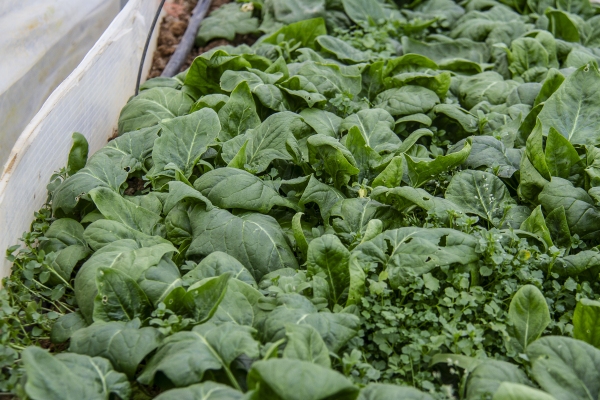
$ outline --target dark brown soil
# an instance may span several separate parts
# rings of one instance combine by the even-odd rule
[[[138,177],[132,177],[127,180],[128,187],[123,194],[127,195],[132,196],[136,194],[138,192],[143,190],[144,189],[145,181]]]
[[[170,0],[165,3],[165,10],[167,13],[161,24],[156,50],[153,57],[153,63],[149,74],[149,78],[157,77],[161,74],[180,41],[187,27],[191,13],[198,0]],[[194,47],[190,53],[181,69],[183,71],[188,68],[197,56],[215,47],[230,44],[236,45],[241,44],[252,44],[257,39],[248,35],[238,35],[233,42],[221,39],[217,39],[210,42],[205,47]],[[207,15],[224,4],[231,2],[233,0],[212,0],[209,10]]]

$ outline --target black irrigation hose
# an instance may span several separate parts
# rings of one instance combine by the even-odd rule
[[[193,47],[198,30],[201,23],[208,10],[211,0],[199,0],[193,11],[187,28],[181,40],[162,73],[161,76],[166,77],[171,77],[178,74],[189,53]]]
[[[139,67],[137,79],[136,84],[135,93],[136,97],[139,93],[139,90],[142,77],[143,68],[151,38],[157,22],[166,0],[162,0],[158,8],[148,34],[142,55]]]

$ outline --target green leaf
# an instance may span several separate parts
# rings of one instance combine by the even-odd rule
[[[93,357],[99,356],[109,360],[115,369],[128,375],[128,377],[133,378],[138,365],[148,354],[158,347],[162,338],[161,334],[154,328],[149,327],[141,328],[139,320],[134,320],[128,323],[121,322],[95,323],[88,327],[79,330],[72,335],[68,351]]]
[[[105,218],[119,222],[133,229],[141,231],[143,233],[150,235],[160,234],[162,227],[162,219],[160,215],[137,205],[125,199],[121,196],[108,188],[102,187],[90,190],[89,195],[98,209]]]
[[[561,247],[570,247],[571,243],[571,236],[568,224],[564,207],[560,206],[546,215],[545,223],[550,233],[551,237],[556,244]]]
[[[243,214],[236,216],[224,210],[216,209],[206,211],[202,205],[196,205],[190,212],[190,219],[193,232],[193,239],[187,252],[187,256],[205,256],[215,251],[222,251],[236,258],[249,270],[257,281],[268,272],[287,267],[297,269],[298,265],[281,229],[277,222],[271,217],[258,214]]]
[[[379,186],[384,186],[388,188],[394,188],[400,186],[402,182],[402,178],[404,173],[404,156],[395,156],[391,160],[382,172],[377,175],[371,184],[372,187],[375,188]]]
[[[87,161],[88,153],[88,143],[86,138],[80,133],[74,131],[73,136],[73,144],[69,153],[68,161],[67,166],[67,171],[69,175],[73,175],[80,170],[85,167]]]
[[[335,37],[327,35],[321,35],[316,40],[322,50],[327,53],[334,55],[339,61],[353,64],[368,61],[368,55],[352,46],[346,42]]]
[[[261,43],[267,43],[276,45],[283,41],[300,43],[300,47],[313,48],[317,37],[322,35],[326,35],[327,31],[325,25],[325,21],[321,18],[305,19],[307,18],[299,18],[299,19],[288,21],[280,20],[284,22],[290,23],[268,36],[262,39]],[[311,0],[305,5],[310,7],[310,3],[316,3],[316,7],[309,11],[312,13],[319,12],[318,10],[323,8],[321,0]],[[303,5],[297,4],[295,10],[302,10],[305,8]],[[293,12],[285,19],[295,19]],[[300,3],[298,0],[293,0],[294,3]],[[292,0],[288,3],[292,4]]]
[[[578,153],[570,142],[553,128],[550,128],[548,134],[548,138],[546,142],[545,155],[546,162],[550,175],[562,178],[567,179],[571,176],[581,172],[583,168],[582,162]]]
[[[406,155],[405,159],[406,159],[407,170],[411,185],[416,188],[421,186],[441,173],[460,165],[468,158],[471,150],[471,144],[467,141],[462,150],[450,154],[439,156],[434,159],[423,160]]]
[[[182,387],[201,382],[204,375],[210,371],[224,371],[230,384],[239,389],[239,385],[231,370],[231,364],[237,358],[243,355],[252,358],[259,357],[259,343],[253,338],[254,328],[227,323],[218,326],[209,322],[197,326],[189,332],[180,332],[168,337],[148,363],[137,380],[143,384],[150,384],[167,385],[166,380],[176,387]]]
[[[493,360],[486,360],[473,369],[468,378],[467,382],[466,399],[471,400],[480,399],[494,394],[502,384],[507,382],[519,384],[529,384],[529,380],[523,371],[516,365],[501,361]]]
[[[254,396],[258,399],[318,400],[332,399],[345,400],[353,400],[357,398],[359,389],[341,374],[330,369],[309,362],[290,359],[272,359],[264,361],[259,361],[254,363],[248,375],[248,389],[255,389]]]
[[[378,22],[386,18],[386,15],[384,9],[378,1],[374,0],[342,0],[344,10],[351,20],[358,24],[365,23],[369,24],[372,22]]]
[[[147,296],[139,286],[136,281],[125,273],[113,268],[102,267],[97,270],[96,281],[98,292],[94,301],[94,308],[93,317],[94,321],[130,321],[136,318],[144,319],[148,317],[152,310],[152,306]]]
[[[213,170],[203,175],[195,181],[194,186],[197,190],[205,196],[217,207],[230,209],[235,208],[268,213],[273,206],[279,206],[297,209],[295,205],[288,200],[279,195],[272,187],[259,178],[245,171],[238,169],[225,167]]]
[[[521,384],[508,382],[503,382],[498,388],[493,397],[492,400],[528,400],[532,399],[547,400],[556,400],[554,397],[547,393],[529,386]]]
[[[55,321],[52,327],[50,338],[53,343],[63,343],[69,339],[75,332],[87,326],[86,322],[82,315],[78,311],[73,313],[65,314]]]
[[[241,81],[231,93],[228,101],[218,112],[219,121],[222,128],[218,137],[221,142],[227,141],[239,135],[243,134],[249,129],[256,128],[261,122],[256,110],[256,108],[252,94],[248,85],[245,81]]]
[[[164,120],[182,116],[188,112],[193,103],[192,99],[182,91],[166,87],[158,87],[142,91],[139,95],[130,100],[121,111],[119,118],[118,129],[120,134],[137,130],[155,125]]]
[[[553,177],[551,182],[545,185],[538,197],[539,201],[546,212],[550,212],[560,207],[565,208],[567,223],[572,234],[578,234],[582,239],[594,237],[598,232],[600,224],[600,212],[594,205],[594,201],[583,188],[574,187],[572,183],[567,180],[557,177]]]
[[[208,18],[202,20],[200,27],[196,36],[196,44],[202,46],[216,38],[222,38],[232,42],[237,34],[243,35],[252,33],[257,31],[259,23],[258,19],[252,17],[252,10],[248,11],[243,10],[241,4],[225,4],[213,11]]]
[[[181,304],[196,321],[198,323],[202,323],[209,320],[216,312],[219,305],[225,296],[228,286],[228,282],[232,275],[229,271],[217,277],[206,278],[200,281],[191,286],[181,300]],[[180,304],[174,304],[169,301],[172,297],[167,296],[165,303],[170,308],[176,310]]]
[[[200,95],[216,94],[222,93],[219,84],[220,79],[224,72],[228,70],[237,71],[244,70],[249,67],[252,67],[251,63],[244,58],[238,55],[231,55],[221,48],[213,51],[205,53],[194,59],[185,77],[184,88],[188,87]]]
[[[374,106],[385,110],[395,117],[403,116],[420,113],[426,113],[432,109],[439,101],[437,94],[429,89],[418,86],[409,85],[398,88],[389,89],[384,91],[377,95],[374,101]]]
[[[285,327],[288,340],[283,353],[283,358],[300,360],[310,362],[327,368],[331,368],[331,362],[328,350],[323,340],[318,332],[310,325],[287,324]]]
[[[485,219],[494,224],[497,224],[499,219],[504,215],[505,209],[508,205],[514,204],[514,200],[510,197],[510,193],[502,181],[494,175],[486,172],[473,170],[466,170],[455,174],[449,184],[444,197],[459,206],[459,208],[465,212],[477,215]]]
[[[598,106],[597,94],[600,89],[600,73],[594,64],[588,64],[573,72],[545,103],[539,117],[543,124],[543,135],[548,135],[550,128],[554,128],[572,144],[582,144],[593,145],[600,144],[600,136],[596,128],[600,122],[600,116],[595,111]]]
[[[415,400],[433,400],[433,398],[428,394],[411,387],[390,384],[376,383],[371,383],[361,390],[358,400],[379,400],[392,399]]]
[[[393,117],[384,109],[370,109],[362,110],[345,118],[341,123],[340,128],[342,132],[348,131],[353,127],[357,127],[360,133],[363,137],[366,145],[373,149],[378,153],[387,152],[394,152],[398,150],[402,142],[394,132],[393,130],[395,122]]]
[[[453,153],[463,148],[466,140],[470,140],[472,145],[471,151],[464,165],[472,169],[478,169],[484,166],[496,171],[496,175],[502,178],[510,178],[520,167],[521,153],[521,149],[514,149],[508,148],[499,140],[491,136],[473,136],[466,139],[461,140],[449,148],[448,153]]]
[[[314,304],[307,298],[298,294],[284,294],[277,297],[274,309],[267,314],[258,333],[262,342],[275,342],[285,337],[285,326],[289,324],[310,325],[318,331],[330,352],[336,353],[351,339],[356,335],[359,327],[359,318],[352,314],[341,312],[337,313],[325,312],[319,312]]]
[[[161,137],[156,140],[152,153],[154,165],[149,175],[154,178],[165,176],[174,179],[175,171],[166,169],[167,165],[172,163],[182,172],[186,179],[192,175],[193,169],[210,145],[214,143],[221,129],[218,114],[211,109],[205,108],[190,114],[161,123],[162,131]]]
[[[330,298],[329,300],[331,308],[336,304],[340,304],[344,297],[347,297],[347,292],[350,282],[350,276],[349,265],[350,253],[335,235],[324,235],[311,241],[308,248],[307,259],[307,270],[310,275],[324,274],[324,278],[328,281]]]
[[[313,108],[301,110],[300,114],[306,123],[314,129],[319,134],[339,138],[339,133],[342,119],[335,114],[327,111]]]
[[[191,385],[184,388],[172,389],[164,392],[155,397],[155,400],[227,400],[241,400],[245,397],[242,392],[235,390],[226,385],[209,381],[203,383]]]
[[[301,222],[301,218],[303,214],[302,212],[297,212],[294,216],[292,220],[292,226],[294,238],[297,246],[301,253],[304,260],[306,260],[308,248],[309,245],[303,231]]]
[[[350,279],[348,291],[348,298],[346,304],[348,306],[360,303],[365,293],[365,289],[366,273],[356,254],[351,254],[349,262],[349,269]],[[376,219],[369,221],[363,240],[364,241],[368,241],[380,234],[382,230],[381,221]]]
[[[334,138],[317,134],[308,138],[309,160],[314,169],[321,169],[325,171],[333,181],[335,188],[339,189],[344,185],[348,184],[352,176],[357,175],[360,171],[357,167],[352,153]]]
[[[576,339],[581,340],[599,349],[600,349],[600,302],[584,298],[578,302],[573,315],[573,337]]]
[[[538,339],[527,348],[527,355],[532,365],[531,374],[541,388],[558,399],[596,399],[600,393],[600,351],[585,342],[566,337],[549,336]]]
[[[511,301],[508,314],[508,318],[512,325],[510,331],[511,335],[518,345],[517,350],[520,352],[524,352],[530,344],[538,338],[543,332],[551,321],[546,299],[539,289],[532,285],[525,285],[519,289],[513,297]]]
[[[207,278],[216,277],[229,272],[232,278],[237,279],[254,287],[256,286],[256,282],[248,270],[235,258],[225,253],[219,251],[215,251],[207,256],[191,270],[183,276],[183,280],[188,286]]]
[[[475,252],[476,240],[473,236],[452,229],[440,228],[429,228],[407,227],[386,231],[369,241],[363,243],[356,247],[355,251],[361,251],[360,259],[369,262],[381,263],[388,273],[390,284],[395,288],[405,284],[416,277],[422,275],[442,266],[457,263],[465,265],[480,259]]]
[[[553,244],[550,232],[547,226],[540,206],[537,206],[528,218],[520,224],[520,229],[529,232],[533,233],[541,237],[549,248],[554,245]]]
[[[129,398],[131,391],[130,385],[125,374],[115,372],[112,368],[109,361],[102,358],[66,353],[53,356],[46,351],[36,347],[27,347],[22,354],[22,360],[27,376],[25,391],[31,400],[79,400],[83,399],[96,400],[107,400],[111,394],[118,396],[123,399]]]
[[[299,203],[299,205],[303,206],[310,203],[316,203],[319,207],[320,214],[325,222],[328,224],[330,212],[334,205],[340,200],[344,199],[345,197],[340,191],[333,187],[322,183],[311,174],[308,184],[301,197]]]

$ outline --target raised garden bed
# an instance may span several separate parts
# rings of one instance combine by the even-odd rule
[[[172,78],[149,79],[121,111],[118,136],[88,159],[86,139],[76,133],[68,164],[48,186],[49,198],[20,245],[8,250],[15,267],[0,294],[0,389],[35,399],[157,398],[254,399],[560,399],[598,398],[600,377],[599,229],[600,99],[600,18],[597,7],[587,2],[474,0],[463,3],[447,0],[380,2],[376,0],[283,0],[247,3],[228,3],[215,10],[199,29],[196,56],[189,68]],[[166,17],[152,74],[158,77],[185,24],[179,13]],[[183,12],[195,4],[180,2]]]

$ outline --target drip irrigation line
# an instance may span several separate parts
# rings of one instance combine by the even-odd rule
[[[135,93],[136,97],[139,93],[139,90],[142,77],[143,69],[144,64],[149,46],[151,39],[153,33],[163,7],[166,0],[162,0],[159,6],[155,15],[149,31],[143,51],[139,67],[137,79],[136,84]]]
[[[188,26],[181,40],[162,73],[161,76],[166,77],[171,77],[179,73],[181,68],[194,45],[195,40],[200,24],[204,18],[208,10],[211,0],[198,0],[198,2],[194,9],[190,18]]]

